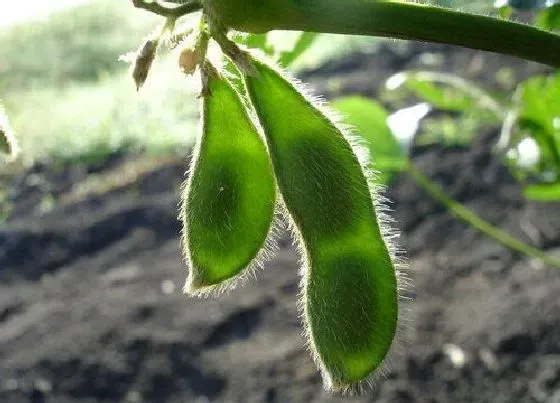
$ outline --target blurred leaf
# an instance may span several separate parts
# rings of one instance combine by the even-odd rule
[[[422,124],[422,132],[418,135],[416,143],[420,145],[424,145],[438,143],[447,146],[463,146],[469,144],[480,128],[481,123],[475,114],[466,113],[456,117],[447,115],[441,116],[436,116],[425,119]]]
[[[549,181],[560,176],[560,73],[547,76],[538,76],[530,78],[519,85],[516,91],[516,121],[511,134],[511,138],[508,143],[509,149],[506,157],[513,174],[519,178],[536,177],[542,180]]]
[[[265,54],[270,55],[274,55],[274,47],[268,43],[268,33],[256,34],[239,34],[234,38],[237,43],[243,44],[249,48],[262,50]]]
[[[289,32],[277,31],[277,32],[258,34],[238,34],[234,37],[235,41],[253,49],[259,49],[269,56],[275,56],[283,67],[287,67],[308,49],[312,46],[319,34],[312,32]]]
[[[552,6],[539,12],[536,18],[536,25],[542,29],[549,30],[560,30],[560,3]]]
[[[523,192],[525,197],[528,199],[538,201],[555,201],[560,200],[560,182],[555,183],[545,184],[538,184],[526,186]]]
[[[312,32],[301,32],[292,50],[284,52],[281,54],[279,62],[280,62],[281,66],[287,67],[313,45],[319,34]]]
[[[513,12],[513,8],[508,6],[499,6],[498,9],[498,14],[501,18],[506,19],[510,18],[511,17]]]
[[[437,108],[453,111],[463,111],[472,108],[474,104],[473,99],[462,92],[448,86],[437,87],[433,82],[418,79],[413,76],[406,79],[405,85],[423,99],[430,103]]]
[[[245,41],[244,40],[245,45],[251,48],[259,48],[267,53],[271,52],[267,46],[267,35],[268,34],[265,33],[261,34],[251,34],[247,35]]]
[[[395,91],[402,87],[406,88],[414,93],[437,108],[444,110],[461,112],[477,110],[481,112],[485,111],[490,113],[501,119],[505,113],[504,108],[498,100],[497,100],[486,91],[471,82],[453,74],[429,71],[412,71],[398,73],[389,78],[386,83],[386,88],[390,91]]]
[[[489,123],[499,124],[506,114],[505,108],[500,101],[486,91],[461,77],[451,74],[428,71],[399,72],[387,80],[386,85],[387,90],[385,98],[395,101],[401,98],[408,99],[411,92],[440,110],[432,117],[424,121],[422,125],[423,129],[417,136],[416,141],[422,144],[441,143],[445,145],[463,145],[471,141],[482,125]]]
[[[522,107],[519,116],[526,126],[531,122],[535,125],[541,127],[545,135],[549,137],[549,145],[552,149],[551,151],[560,156],[560,72],[549,76],[539,76],[530,78],[521,84],[521,96],[520,98]]]
[[[364,141],[367,146],[376,170],[380,171],[377,179],[378,183],[385,184],[389,183],[395,171],[403,169],[406,165],[407,159],[403,150],[387,124],[388,115],[385,109],[378,103],[365,97],[355,96],[350,96],[337,99],[331,105],[345,117],[345,121],[353,126],[356,130],[356,134],[360,136]]]

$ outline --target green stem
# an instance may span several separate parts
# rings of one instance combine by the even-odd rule
[[[504,107],[486,91],[470,82],[456,75],[430,71],[412,71],[404,73],[396,73],[399,74],[403,74],[407,77],[413,78],[414,80],[423,81],[446,84],[459,90],[466,94],[471,98],[475,100],[479,107],[488,109],[492,112],[502,121],[505,117],[507,112]]]
[[[547,255],[542,251],[527,244],[513,237],[504,231],[493,226],[470,210],[461,204],[449,198],[441,188],[430,180],[418,169],[411,163],[409,163],[406,171],[416,180],[417,184],[433,197],[436,200],[444,206],[456,217],[462,220],[478,230],[513,250],[540,260],[546,265],[553,267],[560,268],[560,259]]]
[[[294,30],[341,34],[366,35],[444,43],[477,49],[507,54],[557,67],[560,67],[560,36],[526,25],[494,18],[402,1],[382,0],[202,0],[205,10],[224,25],[241,31],[258,33],[274,30]]]

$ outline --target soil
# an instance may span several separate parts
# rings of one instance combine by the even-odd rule
[[[410,263],[410,272],[415,282],[407,342],[394,360],[384,380],[360,397],[344,398],[324,392],[319,374],[304,346],[296,305],[299,279],[297,257],[286,234],[278,240],[280,251],[256,278],[217,299],[194,299],[180,293],[187,271],[181,257],[177,206],[187,160],[179,156],[142,173],[131,183],[69,202],[60,202],[89,177],[121,169],[134,157],[117,155],[102,165],[58,167],[38,165],[10,180],[8,191],[16,207],[0,229],[0,402],[228,402],[389,402],[393,403],[504,402],[560,403],[560,272],[512,252],[455,219],[405,176],[398,177],[387,193]],[[490,152],[496,136],[492,130],[479,134],[472,148],[416,147],[413,151],[415,164],[447,190],[449,194],[501,228],[554,254],[560,250],[560,206],[526,202],[509,173]],[[302,75],[328,96],[344,93],[377,94],[383,79],[403,68],[418,67],[425,52],[442,54],[445,69],[484,79],[488,86],[498,85],[492,79],[499,67],[512,67],[519,78],[544,68],[504,57],[436,45],[417,44],[400,54],[386,48],[375,56],[357,55]],[[333,90],[332,79],[342,83]]]

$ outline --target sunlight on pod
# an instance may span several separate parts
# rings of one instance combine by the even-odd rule
[[[183,243],[189,266],[189,273],[184,290],[188,294],[202,294],[222,291],[235,283],[238,279],[260,265],[270,252],[271,238],[274,231],[273,221],[276,201],[276,188],[272,166],[265,144],[246,111],[237,93],[225,78],[219,78],[217,72],[206,62],[203,73],[206,88],[202,102],[202,129],[194,152],[189,178],[184,189],[181,216],[183,224]]]
[[[400,313],[399,308],[400,263],[392,243],[396,235],[389,229],[373,183],[372,175],[368,170],[367,153],[362,153],[358,145],[351,142],[344,127],[332,119],[329,111],[307,95],[275,68],[257,60],[253,63],[258,74],[245,77],[248,92],[264,131],[279,187],[285,207],[293,221],[293,227],[303,260],[301,308],[310,349],[323,375],[325,385],[328,389],[352,393],[379,376],[396,336]]]

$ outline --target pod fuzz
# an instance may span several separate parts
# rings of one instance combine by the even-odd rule
[[[273,221],[276,202],[276,186],[272,167],[265,144],[246,111],[237,93],[228,81],[219,77],[206,62],[203,73],[203,81],[209,91],[203,96],[202,128],[193,157],[190,176],[184,189],[181,216],[183,223],[183,243],[189,271],[184,291],[189,294],[218,293],[230,287],[261,264],[270,254],[270,238],[274,231]]]
[[[371,176],[358,156],[361,152],[356,144],[352,144],[346,129],[331,118],[328,111],[275,68],[256,59],[253,65],[258,74],[245,77],[246,87],[263,129],[286,212],[293,223],[293,228],[302,257],[302,295],[300,303],[309,347],[322,373],[326,389],[350,393],[356,391],[379,375],[394,344],[399,322],[399,285],[401,278],[391,230],[386,229],[385,219]]]

